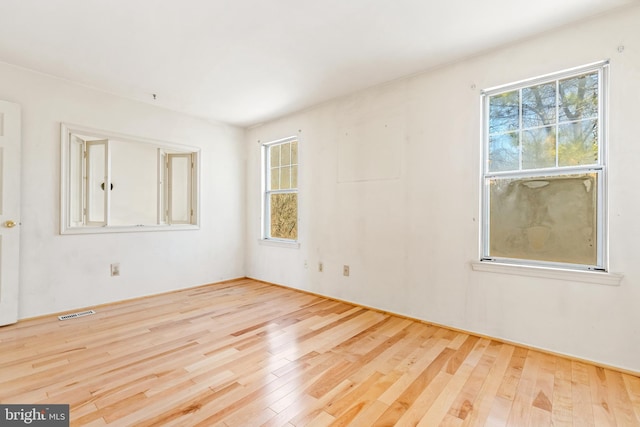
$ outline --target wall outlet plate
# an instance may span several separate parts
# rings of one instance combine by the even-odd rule
[[[110,266],[111,277],[112,276],[120,276],[120,264],[118,263],[112,263]]]

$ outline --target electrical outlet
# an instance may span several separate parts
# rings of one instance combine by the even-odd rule
[[[348,265],[344,265],[343,268],[343,275],[345,276],[349,276],[350,270],[349,271],[349,267]]]
[[[120,276],[120,264],[118,263],[112,263],[110,266],[111,277],[112,276]]]
[[[321,272],[323,271],[323,263],[321,262],[319,262],[318,267],[318,271]]]

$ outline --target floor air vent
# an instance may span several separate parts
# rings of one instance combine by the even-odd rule
[[[59,320],[67,320],[76,318],[95,314],[95,310],[90,310],[86,311],[58,316]]]

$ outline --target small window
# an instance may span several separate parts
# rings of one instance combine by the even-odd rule
[[[263,210],[263,238],[287,241],[297,241],[298,237],[298,140],[294,137],[263,144],[264,189]]]
[[[482,260],[553,266],[578,269],[606,270],[605,220],[606,174],[605,149],[606,63],[600,63],[525,82],[483,91],[483,116],[484,132]]]

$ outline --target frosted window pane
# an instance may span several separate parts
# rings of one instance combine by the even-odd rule
[[[280,145],[273,145],[275,146],[271,146],[269,150],[270,154],[270,163],[271,167],[276,167],[280,165]]]
[[[504,179],[490,179],[490,256],[498,257],[593,265],[597,263],[596,235],[597,213],[597,173],[550,177]]]
[[[270,194],[270,211],[271,215],[270,222],[270,237],[277,238],[297,240],[297,193],[286,193],[284,194]]]
[[[291,163],[294,164],[298,164],[298,143],[297,141],[293,141],[292,143],[291,141]]]
[[[280,165],[283,166],[287,166],[291,164],[291,144],[289,143],[284,143],[286,144],[281,144],[281,161]]]
[[[291,188],[297,188],[298,184],[297,179],[297,174],[298,166],[292,166],[291,169]]]
[[[280,175],[279,168],[271,168],[270,173],[270,190],[276,190],[280,189]]]
[[[282,167],[280,170],[280,179],[281,189],[289,189],[291,188],[290,175],[290,171],[291,171],[290,167]]]

